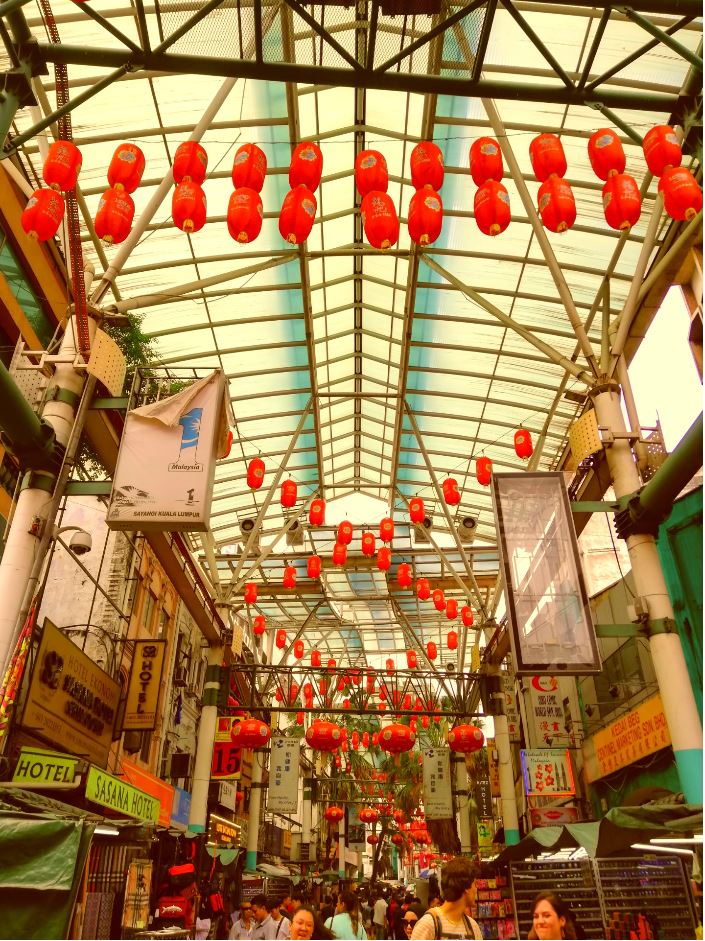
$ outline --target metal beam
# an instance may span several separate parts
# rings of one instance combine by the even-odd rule
[[[702,72],[703,64],[702,58],[681,43],[674,39],[669,34],[653,24],[646,18],[628,6],[619,6],[619,10],[649,33],[661,43],[667,46]]]

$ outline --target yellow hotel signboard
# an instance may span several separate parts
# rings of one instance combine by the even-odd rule
[[[166,640],[148,640],[140,639],[135,641],[133,657],[128,685],[125,712],[123,722],[123,730],[155,730],[156,724],[157,712],[166,647]]]
[[[586,776],[589,782],[602,778],[671,744],[671,739],[660,695],[655,695],[601,730],[583,744]]]

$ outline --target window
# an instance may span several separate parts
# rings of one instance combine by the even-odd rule
[[[600,717],[604,719],[618,708],[624,709],[625,702],[645,689],[645,679],[640,660],[636,638],[631,638],[604,661],[602,673],[594,677],[596,695]]]
[[[166,637],[166,635],[168,626],[169,616],[168,612],[162,608],[159,613],[157,636],[160,640]]]
[[[146,591],[143,599],[142,612],[142,626],[151,632],[152,625],[156,603],[156,598],[152,595],[150,591]]]

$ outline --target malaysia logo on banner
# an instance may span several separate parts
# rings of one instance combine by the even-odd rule
[[[423,800],[426,819],[447,819],[453,817],[450,758],[450,748],[428,748],[423,750]]]
[[[298,809],[300,741],[280,736],[271,738],[271,746],[269,780],[267,803],[267,812],[274,813],[296,813]]]

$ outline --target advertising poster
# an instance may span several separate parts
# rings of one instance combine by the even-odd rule
[[[423,750],[423,797],[426,819],[447,819],[453,816],[450,761],[450,748],[428,748]]]
[[[520,714],[514,676],[506,673],[501,673],[502,691],[504,695],[504,705],[509,737],[511,742],[519,742],[521,737]]]
[[[269,775],[269,783],[267,801],[267,812],[272,813],[276,812],[289,814],[297,812],[298,806],[300,750],[300,741],[287,737],[280,736],[271,738],[271,745]]]
[[[136,640],[128,685],[125,712],[122,726],[123,730],[154,730],[156,726],[157,710],[166,650],[166,640]]]
[[[525,792],[527,796],[567,796],[575,794],[575,786],[569,749],[532,749],[530,750],[521,750],[521,762],[523,774]]]
[[[491,795],[494,797],[500,797],[500,788],[499,765],[496,749],[495,738],[486,738],[486,750],[488,771],[490,783]]]
[[[655,695],[605,727],[583,743],[584,766],[587,780],[591,782],[671,745],[671,739],[660,695]]]
[[[541,807],[539,808],[530,808],[529,813],[532,827],[555,826],[559,826],[576,823],[580,821],[580,814],[578,809],[574,807]]]
[[[355,852],[364,852],[366,847],[365,842],[365,824],[360,821],[359,816],[359,808],[355,805],[348,805],[347,810],[347,837],[346,842],[349,849]]]

